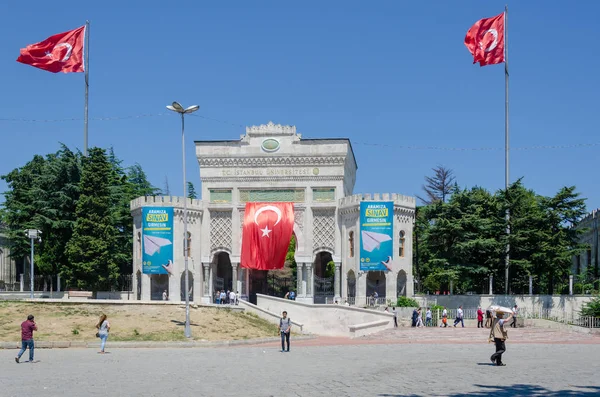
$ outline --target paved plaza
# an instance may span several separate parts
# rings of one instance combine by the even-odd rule
[[[322,338],[293,342],[291,353],[279,353],[277,343],[231,347],[174,349],[170,348],[115,348],[105,355],[98,355],[94,349],[37,349],[35,363],[15,364],[14,359],[17,350],[0,350],[1,396],[8,396],[221,396],[451,396],[600,396],[600,336],[542,330],[517,330],[512,332],[514,343],[509,342],[504,367],[492,367],[488,359],[494,347],[477,338],[479,329],[467,329],[423,330],[406,329],[355,340],[339,338]],[[535,339],[528,343],[524,337]]]

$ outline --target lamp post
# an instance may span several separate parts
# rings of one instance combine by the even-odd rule
[[[184,260],[185,282],[185,306],[186,314],[184,334],[186,338],[191,338],[190,318],[189,295],[189,281],[188,266],[187,227],[187,191],[186,172],[185,149],[184,126],[184,115],[192,113],[199,109],[199,105],[194,105],[184,109],[178,102],[173,102],[172,105],[166,106],[169,110],[179,113],[181,115],[182,135],[182,153],[183,175],[183,179],[184,211],[183,215],[184,231]]]
[[[37,239],[41,243],[41,237],[42,231],[35,229],[30,229],[26,230],[26,236],[30,239],[31,245],[31,254],[30,266],[31,264],[30,273],[30,298],[34,300],[34,241]]]

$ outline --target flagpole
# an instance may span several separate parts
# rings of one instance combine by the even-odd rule
[[[84,115],[84,156],[87,156],[88,152],[88,106],[89,84],[89,34],[90,25],[89,21],[86,21],[85,30],[85,58],[84,62],[85,76],[85,92]]]
[[[504,48],[505,82],[505,184],[507,203],[508,205],[509,175],[509,82],[508,59],[508,44],[507,31],[508,9],[507,5],[505,5],[504,20]],[[508,295],[509,291],[509,277],[510,255],[510,243],[508,239],[507,240],[505,252],[505,295]],[[507,238],[510,236],[510,210],[507,205],[506,214],[506,230]]]

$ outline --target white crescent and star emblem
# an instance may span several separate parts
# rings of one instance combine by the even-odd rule
[[[73,49],[71,44],[67,43],[60,43],[56,45],[55,45],[52,51],[47,51],[45,54],[47,57],[54,58],[54,51],[63,47],[67,48],[67,52],[66,53],[60,61],[61,62],[66,62],[70,57]]]
[[[274,206],[269,205],[262,207],[254,213],[254,221],[256,225],[259,225],[257,220],[259,215],[263,212],[266,211],[272,211],[276,213],[278,217],[276,222],[275,222],[274,226],[278,224],[280,222],[282,215],[281,210]],[[268,228],[268,224],[264,229],[259,229],[263,232],[261,237],[270,237],[269,235],[271,231],[273,230]]]
[[[484,50],[484,52],[489,52],[493,50],[497,47],[498,41],[498,31],[495,29],[489,29],[483,34],[482,39],[488,33],[492,34],[494,38],[493,42],[488,47],[484,49],[483,46],[483,42],[481,40],[479,43],[480,49]]]

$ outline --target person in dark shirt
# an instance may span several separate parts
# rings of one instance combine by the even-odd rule
[[[34,321],[34,315],[29,315],[26,320],[21,325],[21,335],[22,345],[21,349],[18,354],[15,358],[16,363],[19,363],[20,358],[23,354],[28,347],[29,349],[29,362],[33,362],[34,358],[34,347],[33,332],[37,331],[37,327]]]

